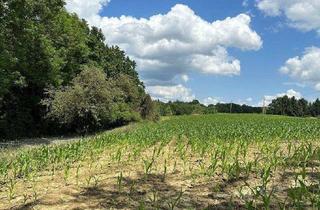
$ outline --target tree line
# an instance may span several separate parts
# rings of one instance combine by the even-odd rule
[[[318,98],[313,102],[309,102],[304,99],[298,99],[294,97],[283,96],[275,99],[266,107],[256,107],[243,104],[243,105],[232,103],[218,103],[214,106],[213,104],[206,106],[202,104],[197,100],[193,100],[192,102],[184,102],[178,101],[165,103],[160,101],[156,101],[156,104],[159,115],[163,116],[178,115],[204,114],[227,113],[251,113],[260,114],[260,113],[276,115],[282,115],[298,117],[320,117],[320,101]]]
[[[19,0],[1,0],[0,6],[0,139],[9,138],[27,137],[52,134],[74,132],[89,132],[95,130],[124,124],[142,118],[152,118],[156,117],[152,112],[154,107],[151,98],[145,91],[144,85],[139,79],[136,69],[136,63],[128,57],[119,47],[106,45],[104,36],[100,29],[94,27],[90,28],[85,20],[81,19],[75,14],[70,14],[64,9],[65,1],[61,0],[40,1],[36,0],[23,1]]]
[[[160,101],[156,101],[156,105],[159,113],[159,115],[163,116],[178,115],[204,114],[227,113],[261,113],[262,111],[262,107],[254,107],[246,105],[241,105],[233,103],[219,103],[215,105],[211,104],[207,106],[206,107],[203,103],[202,105],[198,100],[194,100],[191,102],[184,102],[178,101],[165,103]]]
[[[310,116],[315,117],[319,117],[320,115],[320,100],[318,99],[317,99],[313,102],[309,102],[305,99],[304,98],[298,99],[294,97],[282,96],[284,97],[279,97],[273,100],[271,104],[268,106],[267,113],[269,114],[280,115],[284,115],[298,117],[306,117]]]

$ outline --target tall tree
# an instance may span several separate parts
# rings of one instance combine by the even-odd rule
[[[310,109],[311,111],[312,116],[319,117],[320,115],[320,101],[319,99],[315,99],[317,100],[313,103],[312,104]]]
[[[64,7],[64,0],[1,0],[0,5],[0,117],[0,136],[11,134],[29,136],[41,131],[46,123],[45,117],[45,107],[40,102],[45,96],[45,90],[50,87],[59,88],[66,86],[81,72],[84,66],[92,66],[103,69],[106,76],[115,80],[121,75],[127,75],[133,82],[126,85],[133,87],[128,89],[132,90],[139,89],[139,97],[135,103],[139,105],[145,93],[143,85],[135,69],[136,64],[126,56],[125,52],[116,46],[109,47],[104,43],[105,39],[100,29],[94,27],[90,29],[85,21],[80,19],[74,14],[67,13]]]

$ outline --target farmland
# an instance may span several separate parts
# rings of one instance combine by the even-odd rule
[[[65,144],[13,150],[2,150],[0,158],[0,209],[14,208],[19,209],[35,207],[37,209],[157,209],[201,209],[232,208],[262,209],[279,208],[320,208],[320,202],[320,123],[319,119],[242,114],[216,114],[216,115],[168,117],[156,123],[148,122],[138,123],[122,129],[104,133],[88,138]]]

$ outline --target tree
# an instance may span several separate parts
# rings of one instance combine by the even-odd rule
[[[306,116],[310,114],[309,110],[309,106],[308,101],[302,98],[303,99],[299,99],[298,101],[298,105],[297,116],[301,117]]]
[[[282,96],[284,97],[279,97],[271,101],[273,102],[269,105],[268,112],[269,114],[282,115],[289,115],[289,111],[287,110],[290,110],[290,114],[293,111],[291,107],[290,106],[290,100],[288,96]]]
[[[294,116],[298,117],[302,117],[310,115],[316,116],[317,114],[317,106],[317,102],[314,103],[310,105],[304,98],[298,100],[294,97],[289,98],[288,96],[282,96],[284,97],[279,97],[273,100],[271,104],[269,105],[268,112],[269,114],[282,115]]]
[[[205,110],[205,114],[216,114],[217,112],[216,107],[215,106],[211,104],[211,105],[208,106]]]
[[[320,101],[319,99],[315,99],[317,100],[313,103],[312,104],[310,110],[310,111],[312,115],[312,116],[317,117],[319,117],[320,115]]]
[[[169,103],[165,103],[160,101],[161,100],[158,100],[154,102],[157,108],[158,112],[160,116],[170,116],[172,115],[172,111],[170,106]]]
[[[157,108],[155,103],[152,100],[150,96],[150,95],[147,94],[142,101],[141,108],[141,115],[143,119],[153,120],[155,121],[159,119],[159,114],[156,109]]]
[[[124,101],[126,96],[122,90],[116,85],[114,81],[108,80],[101,69],[93,68],[87,68],[74,78],[70,86],[68,86],[63,89],[52,92],[51,97],[42,102],[48,107],[48,112],[47,117],[58,121],[63,126],[81,133],[109,127],[113,125],[123,124],[136,119],[139,113],[134,113],[129,104]]]
[[[129,107],[135,105],[134,109],[138,110],[141,101],[145,94],[144,87],[135,69],[136,64],[126,56],[125,52],[116,46],[109,47],[104,43],[105,39],[100,29],[94,27],[90,29],[85,20],[80,20],[77,15],[67,13],[64,7],[65,1],[61,0],[40,1],[36,0],[2,0],[0,4],[0,118],[0,137],[13,137],[38,135],[46,132],[48,120],[45,116],[45,107],[40,103],[45,97],[45,90],[52,87],[58,90],[73,83],[73,79],[78,76],[85,66],[89,66],[101,69],[110,81],[120,81],[113,84],[122,89],[126,88],[129,92],[124,92],[125,101],[129,103]]]
[[[14,0],[5,0],[1,2],[1,10],[5,10],[0,15],[0,22],[1,26],[0,39],[0,87],[2,90],[0,94],[0,119],[1,123],[0,128],[3,132],[0,136],[15,135],[12,137],[37,135],[43,124],[43,107],[39,104],[44,95],[44,89],[50,86],[58,87],[62,84],[67,84],[80,70],[79,58],[83,53],[78,50],[85,46],[85,38],[88,31],[87,25],[79,20],[76,16],[72,16],[65,12],[63,0],[42,1],[30,0],[26,1]],[[77,63],[77,65],[71,65],[71,63]]]
[[[110,78],[110,80],[114,81],[116,86],[122,90],[125,95],[124,96],[125,101],[133,110],[138,111],[139,111],[140,106],[143,99],[144,100],[146,96],[144,89],[141,85],[137,85],[136,82],[136,78],[134,78],[128,75],[121,73],[120,73],[114,78]]]

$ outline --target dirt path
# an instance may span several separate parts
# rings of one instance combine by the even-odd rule
[[[0,142],[0,159],[1,157],[1,152],[3,155],[6,151],[11,153],[22,149],[26,149],[44,146],[60,144],[66,144],[75,141],[83,139],[88,139],[100,134],[110,132],[123,132],[133,128],[138,123],[131,123],[131,124],[124,126],[104,131],[99,132],[97,133],[84,136],[79,136],[81,135],[75,136],[69,136],[51,137],[31,138],[27,139],[23,139],[12,141],[4,142]]]

